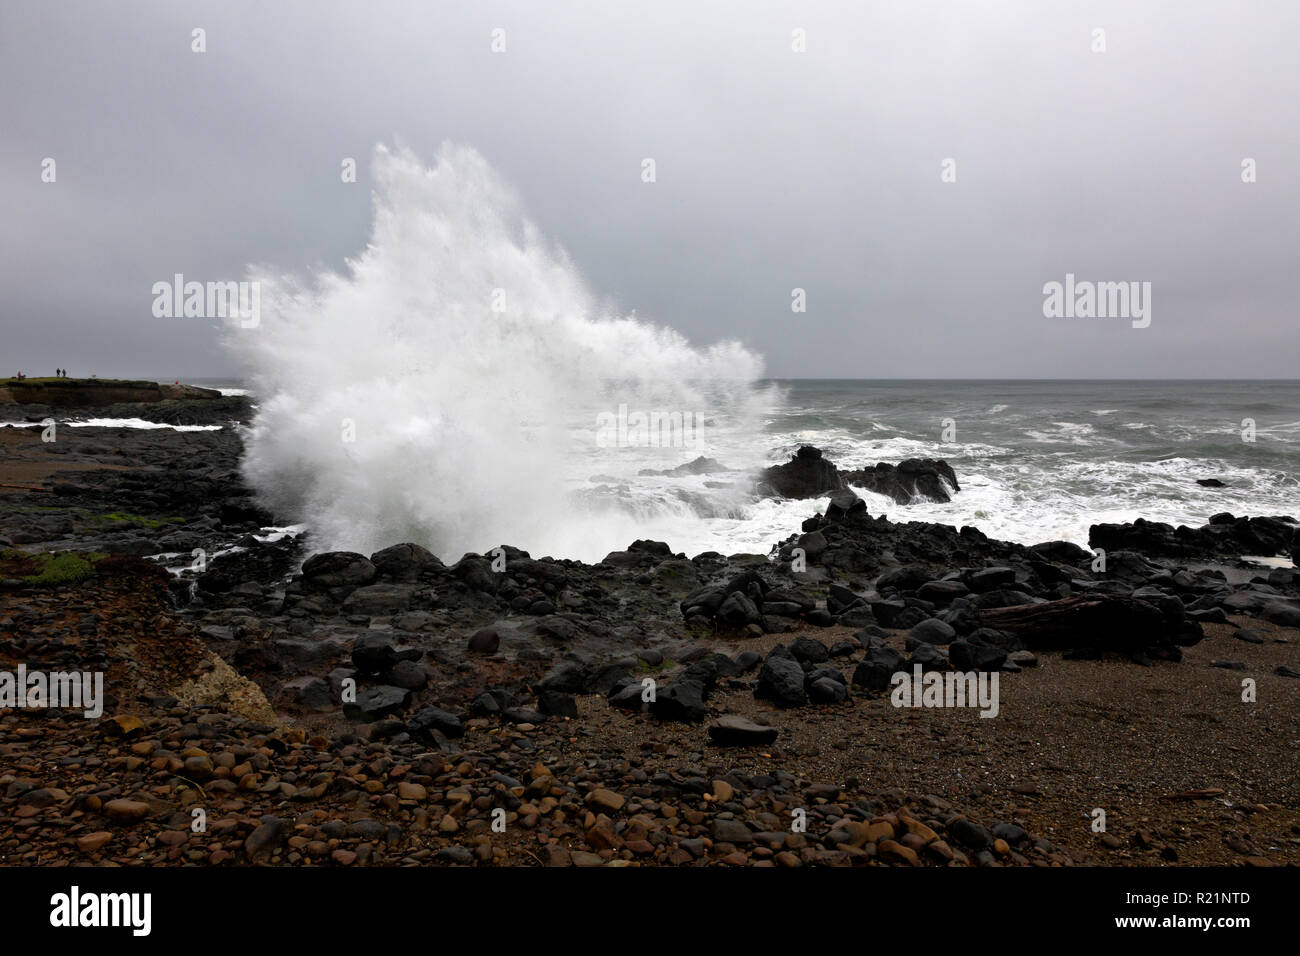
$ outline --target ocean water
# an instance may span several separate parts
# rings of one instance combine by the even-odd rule
[[[1200,526],[1214,513],[1300,516],[1300,382],[1210,381],[879,381],[799,380],[777,382],[780,395],[764,428],[765,460],[749,461],[727,457],[743,448],[724,434],[700,453],[746,471],[787,460],[801,444],[815,445],[843,470],[917,457],[945,458],[954,468],[961,488],[948,503],[918,502],[904,506],[858,487],[872,514],[977,527],[990,536],[1026,544],[1063,538],[1086,546],[1089,524],[1147,519]],[[643,514],[645,536],[666,540],[675,550],[766,553],[773,542],[791,534],[822,502],[748,499],[719,503],[706,484],[733,476],[640,477],[635,454],[623,468],[603,459],[603,479],[617,473],[623,507]],[[1218,478],[1226,487],[1210,488],[1196,484],[1199,478]]]
[[[1214,513],[1300,516],[1300,381],[913,381],[783,380],[768,383],[769,415],[758,436],[731,433],[722,421],[705,416],[706,426],[677,444],[597,443],[589,440],[595,421],[574,421],[567,494],[574,513],[590,518],[586,540],[575,547],[549,547],[545,537],[532,543],[536,553],[595,560],[637,538],[662,540],[691,555],[705,551],[766,553],[825,502],[760,499],[752,494],[753,474],[767,465],[783,462],[802,444],[816,445],[843,470],[916,457],[944,458],[955,468],[961,488],[948,503],[922,501],[905,506],[857,487],[872,514],[977,527],[990,536],[1026,544],[1061,538],[1086,546],[1089,524],[1147,519],[1200,526]],[[703,455],[732,470],[694,475],[642,475],[640,471],[673,469]],[[1219,478],[1226,487],[1202,487],[1198,478]],[[478,551],[512,540],[481,542]],[[240,381],[228,380],[222,387],[240,389]]]
[[[944,458],[954,467],[962,490],[948,503],[920,503],[904,506],[860,490],[872,511],[896,518],[974,525],[993,537],[1029,544],[1057,538],[1086,544],[1089,524],[1147,519],[1200,526],[1214,513],[1300,516],[1300,381],[798,381],[786,383],[787,401],[768,426],[775,458],[805,442],[819,446],[838,464],[851,466],[916,457]],[[1200,478],[1219,478],[1226,487],[1208,488],[1195,483]]]

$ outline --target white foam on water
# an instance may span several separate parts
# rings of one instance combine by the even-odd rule
[[[62,422],[60,424],[75,428],[88,427],[127,428],[150,430],[157,429],[168,429],[184,432],[213,431],[220,430],[226,426],[220,425],[177,425],[153,422],[137,418],[104,418]]]
[[[1281,568],[1288,569],[1294,567],[1292,560],[1288,558],[1277,556],[1260,556],[1251,555],[1247,556],[1242,556],[1242,560],[1264,567],[1271,568]]]
[[[1261,508],[1261,501],[1275,500],[1300,491],[1296,479],[1283,472],[1247,468],[1219,460],[1175,457],[1154,461],[1073,460],[1062,457],[1049,466],[1034,467],[1012,460],[981,463],[972,468],[956,463],[961,489],[948,503],[920,502],[900,506],[883,497],[862,493],[872,514],[886,514],[893,520],[935,521],[956,526],[972,525],[995,538],[1027,544],[1060,539],[1087,546],[1090,524],[1132,522],[1138,518],[1193,527],[1203,526],[1213,514],[1227,511],[1237,514],[1271,514],[1283,509]],[[1225,488],[1207,488],[1195,484],[1197,478],[1216,477],[1225,482]]]
[[[149,421],[137,418],[100,418],[84,420],[58,420],[58,426],[63,427],[84,428],[88,427],[127,428],[147,430],[168,429],[184,432],[209,431],[221,430],[225,425],[176,425]],[[41,428],[45,426],[38,422],[0,422],[0,427],[31,428]]]

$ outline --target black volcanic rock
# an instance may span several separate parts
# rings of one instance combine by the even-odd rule
[[[813,638],[801,636],[795,639],[789,647],[791,655],[798,661],[813,664],[822,663],[828,660],[829,653],[825,644]]]
[[[671,469],[662,470],[642,469],[638,472],[638,476],[656,476],[675,477],[718,473],[732,471],[728,468],[714,459],[701,456],[691,461]]]
[[[195,580],[200,591],[225,594],[243,582],[272,582],[292,571],[298,552],[298,544],[294,539],[285,538],[279,541],[266,543],[253,541],[240,549],[212,557],[206,565],[205,570],[197,575]]]
[[[345,702],[343,708],[345,716],[353,720],[372,721],[405,708],[410,701],[410,690],[390,685],[380,685],[359,692],[355,703]]]
[[[902,669],[904,658],[895,648],[883,646],[874,646],[868,649],[862,661],[858,664],[852,679],[855,686],[869,690],[883,690],[889,687],[894,674]]]
[[[1160,648],[1194,645],[1204,636],[1199,624],[1189,620],[1174,620],[1169,604],[1162,607],[1141,598],[1125,597],[1096,592],[1040,604],[981,611],[980,619],[984,626],[1010,633],[1031,649],[1080,649],[1111,650],[1137,654]]]
[[[1209,523],[1197,529],[1140,519],[1124,524],[1093,524],[1089,531],[1089,545],[1108,551],[1129,550],[1151,557],[1190,557],[1211,559],[1250,555],[1274,556],[1292,554],[1299,529],[1293,519],[1282,517],[1236,517],[1228,512],[1211,516]]]
[[[484,628],[475,632],[470,638],[467,646],[469,651],[482,654],[496,654],[500,644],[500,634],[495,628]]]
[[[752,600],[746,594],[736,591],[727,596],[719,608],[716,616],[718,621],[724,624],[736,627],[743,627],[748,624],[758,622],[761,618],[761,614]]]
[[[881,462],[870,468],[844,472],[841,477],[846,484],[865,488],[870,491],[890,497],[898,504],[908,504],[918,500],[945,502],[951,501],[950,489],[954,492],[961,490],[955,473],[947,461],[932,459],[907,459],[897,465]]]
[[[354,587],[366,584],[374,580],[377,573],[376,567],[366,556],[352,552],[324,552],[309,557],[304,563],[302,569],[303,579],[310,585],[322,588]]]
[[[951,643],[956,636],[956,631],[950,625],[936,618],[922,620],[909,631],[909,637],[921,643],[940,645]]]
[[[384,672],[400,659],[391,636],[382,632],[370,632],[361,635],[356,639],[351,654],[352,662],[362,674],[376,674]]]
[[[432,731],[437,731],[445,736],[454,738],[462,736],[464,732],[463,726],[457,716],[435,706],[427,706],[420,709],[411,719],[408,724],[408,729],[416,738],[426,736]]]
[[[808,702],[805,687],[805,676],[802,668],[797,661],[786,652],[779,654],[775,648],[769,655],[761,668],[755,693],[756,697],[767,699],[781,706],[789,707],[802,705]]]
[[[801,447],[791,461],[785,464],[769,467],[763,471],[759,487],[761,491],[787,498],[802,498],[817,497],[842,488],[843,484],[836,466],[824,458],[821,449],[806,445]]]
[[[990,644],[973,644],[962,641],[954,641],[949,648],[949,659],[953,667],[960,671],[991,671],[1000,670],[1007,658],[1007,652]]]
[[[827,521],[838,522],[843,521],[851,517],[866,517],[868,514],[865,501],[852,491],[847,488],[831,492],[825,515]]]
[[[669,685],[659,690],[650,703],[650,711],[653,715],[662,719],[690,722],[702,721],[708,715],[705,700],[707,689],[701,681],[680,678]]]
[[[371,555],[370,561],[375,567],[379,575],[402,581],[414,580],[426,568],[443,568],[442,562],[424,547],[413,543],[402,543],[385,548]]]

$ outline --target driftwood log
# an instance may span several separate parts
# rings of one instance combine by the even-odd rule
[[[1049,602],[983,610],[978,618],[981,625],[1014,634],[1027,647],[1033,649],[1065,650],[1081,648],[1139,653],[1149,649],[1176,645],[1189,646],[1198,642],[1203,635],[1199,623],[1183,619],[1176,620],[1155,605],[1139,599],[1106,594],[1086,594]]]

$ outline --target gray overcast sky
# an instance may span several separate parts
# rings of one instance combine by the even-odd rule
[[[1284,2],[959,3],[555,2],[75,2],[3,0],[0,24],[0,371],[177,377],[235,373],[209,321],[153,318],[151,285],[178,272],[199,280],[239,278],[250,261],[297,271],[342,263],[364,247],[370,226],[369,156],[377,141],[407,145],[429,162],[444,139],[473,144],[517,189],[537,226],[567,249],[594,291],[701,344],[736,337],[766,357],[768,374],[781,377],[1293,377],[1300,368],[1296,297],[1300,175],[1300,3]],[[1042,286],[1073,271],[1080,279],[1151,281],[1152,325],[1134,330],[1126,320],[1044,318]],[[340,182],[340,161],[357,157],[358,183]],[[807,313],[791,313],[791,288],[807,289]],[[656,159],[658,182],[641,183],[641,158]],[[207,53],[190,52],[192,28],[207,30]],[[1258,182],[1242,184],[1242,158],[1256,159]],[[41,182],[42,158],[57,160],[57,182]],[[940,163],[955,158],[957,182],[941,183]],[[807,53],[791,51],[792,29],[806,30]],[[506,53],[492,53],[490,32],[506,30]],[[1105,29],[1105,53],[1091,51],[1096,27]]]

